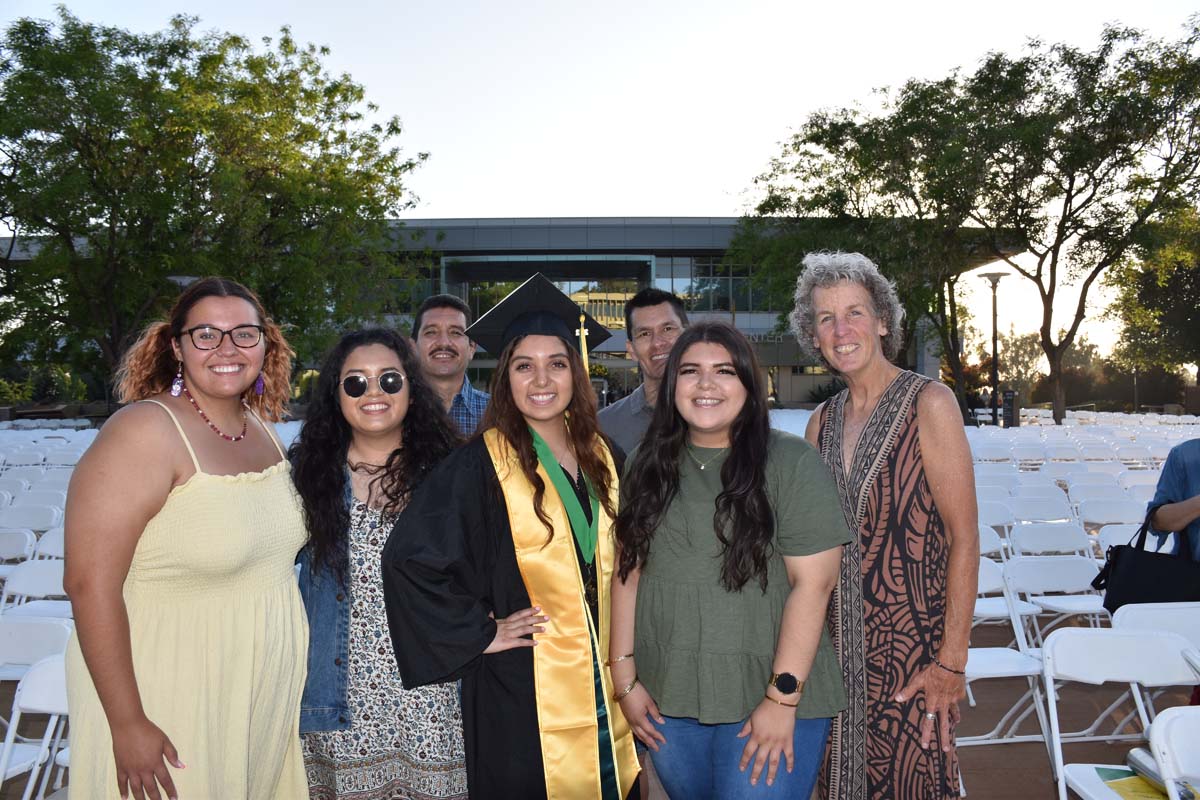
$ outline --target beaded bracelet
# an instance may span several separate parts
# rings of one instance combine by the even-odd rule
[[[966,674],[964,670],[959,670],[948,667],[939,660],[936,655],[931,655],[933,663],[940,668],[950,673],[962,676]]]
[[[618,692],[613,695],[613,700],[618,702],[628,696],[639,682],[638,678],[636,676],[631,683],[630,683]]]

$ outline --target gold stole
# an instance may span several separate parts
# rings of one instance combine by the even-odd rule
[[[546,487],[542,505],[556,532],[547,545],[547,530],[534,511],[534,488],[525,478],[516,452],[498,430],[490,429],[483,435],[505,498],[518,565],[532,604],[549,617],[545,632],[535,636],[539,644],[533,649],[535,688],[542,756],[548,797],[557,800],[595,800],[601,793],[593,655],[601,662],[607,657],[610,629],[610,584],[615,557],[612,522],[600,503],[596,563],[600,629],[598,637],[592,628],[568,517],[550,479],[539,463],[538,472]],[[621,797],[628,795],[639,771],[631,730],[617,703],[611,701],[613,689],[608,669],[600,667]],[[602,449],[611,475],[617,474],[609,451]],[[614,503],[619,491],[615,478],[609,490]]]

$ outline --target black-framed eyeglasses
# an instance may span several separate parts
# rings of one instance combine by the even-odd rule
[[[219,348],[225,336],[229,336],[234,345],[240,348],[252,348],[261,342],[264,330],[261,325],[248,324],[237,326],[229,330],[225,330],[212,326],[198,326],[182,331],[180,335],[188,335],[194,347],[199,350],[213,350]]]
[[[349,398],[359,398],[367,392],[371,380],[375,380],[380,390],[385,393],[391,395],[398,394],[404,387],[404,376],[398,371],[391,370],[384,372],[377,376],[368,376],[357,374],[350,375],[342,380],[341,385],[343,391]]]

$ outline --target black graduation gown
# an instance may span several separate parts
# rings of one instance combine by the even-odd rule
[[[531,605],[518,567],[506,507],[492,462],[482,438],[477,437],[454,452],[423,481],[396,523],[382,555],[382,574],[389,625],[400,674],[406,688],[462,679],[462,705],[469,790],[472,800],[546,797],[534,687],[532,648],[517,648],[494,654],[481,654],[496,635],[490,611],[499,619]]]

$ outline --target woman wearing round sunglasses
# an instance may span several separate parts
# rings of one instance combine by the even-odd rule
[[[291,450],[294,482],[301,497],[310,539],[300,558],[300,585],[311,628],[307,681],[302,702],[300,723],[311,798],[466,797],[466,784],[460,704],[456,684],[447,683],[407,690],[402,686],[388,635],[380,574],[380,554],[394,519],[423,477],[458,443],[458,437],[431,389],[422,382],[418,364],[405,339],[391,330],[372,329],[345,334],[325,359],[304,428]]]

